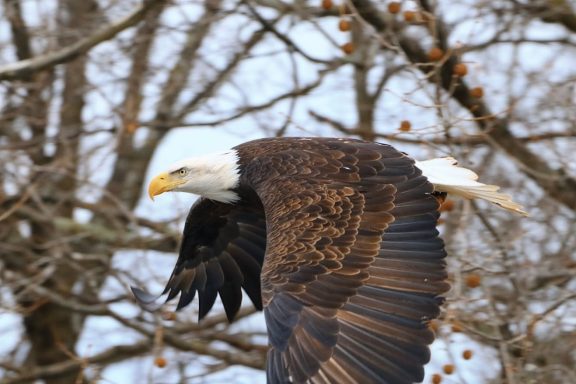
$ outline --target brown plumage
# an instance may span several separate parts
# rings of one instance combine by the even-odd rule
[[[430,360],[429,345],[434,339],[427,322],[439,315],[440,295],[447,290],[444,246],[436,228],[439,204],[434,188],[411,158],[388,145],[348,139],[309,138],[278,138],[253,141],[234,148],[233,157],[237,163],[233,169],[212,167],[207,173],[226,174],[236,179],[225,188],[228,194],[208,192],[191,209],[185,225],[179,258],[164,292],[170,300],[180,294],[178,309],[187,305],[198,295],[200,320],[208,313],[219,294],[230,321],[240,309],[243,288],[257,309],[263,309],[269,336],[267,375],[269,383],[409,383],[423,380],[423,366]],[[200,189],[176,180],[181,176],[191,180],[201,174],[198,164],[193,161],[181,163],[151,182],[150,196],[169,190],[195,192]],[[135,295],[144,306],[150,304],[152,297],[135,288]]]

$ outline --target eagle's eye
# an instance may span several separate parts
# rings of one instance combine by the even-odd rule
[[[186,168],[181,168],[174,172],[177,174],[177,175],[182,177],[188,174],[188,169]]]

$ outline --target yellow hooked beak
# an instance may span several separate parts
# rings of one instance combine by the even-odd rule
[[[161,194],[172,190],[180,185],[185,183],[186,181],[175,177],[168,173],[161,173],[152,179],[148,187],[148,193],[151,199],[154,200],[154,197]]]

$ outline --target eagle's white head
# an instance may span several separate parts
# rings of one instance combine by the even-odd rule
[[[217,201],[227,203],[231,203],[236,201],[240,198],[233,189],[238,186],[240,175],[239,176],[238,155],[235,150],[197,157],[182,160],[174,164],[166,171],[161,173],[152,179],[149,185],[148,190],[150,198],[169,191],[178,191],[191,193]]]

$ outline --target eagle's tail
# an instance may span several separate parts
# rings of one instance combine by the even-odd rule
[[[434,186],[436,191],[451,193],[469,199],[474,199],[479,198],[495,204],[503,208],[528,217],[527,213],[520,204],[514,202],[509,195],[498,192],[499,187],[494,185],[488,185],[477,182],[478,175],[469,169],[457,166],[457,162],[454,158],[448,157],[428,160],[419,162],[417,160],[416,165]]]

